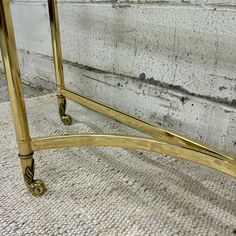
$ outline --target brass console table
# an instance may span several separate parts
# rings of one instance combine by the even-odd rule
[[[106,105],[80,95],[65,88],[63,70],[59,26],[58,9],[56,0],[48,0],[53,52],[57,89],[57,93],[60,118],[65,125],[70,125],[72,121],[70,116],[66,114],[66,98],[70,99],[80,104],[110,117],[116,120],[150,135],[153,138],[149,138],[112,134],[85,134],[56,136],[31,138],[28,125],[20,75],[20,71],[15,40],[11,15],[9,0],[0,0],[0,39],[3,62],[4,62],[6,76],[16,135],[24,180],[30,192],[35,196],[43,195],[45,191],[45,187],[42,181],[34,179],[34,165],[33,152],[51,148],[78,146],[103,146],[124,147],[137,148],[170,155],[204,165],[222,172],[231,176],[236,177],[236,157],[230,154],[196,141],[193,141],[173,131],[145,121],[112,108]]]

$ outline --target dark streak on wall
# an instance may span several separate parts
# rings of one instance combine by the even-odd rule
[[[207,96],[201,95],[194,93],[190,92],[182,87],[171,84],[170,84],[156,80],[153,77],[149,78],[146,77],[145,73],[141,73],[138,79],[146,83],[155,85],[162,88],[169,89],[173,91],[180,92],[186,95],[188,95],[205,99],[218,103],[219,103],[232,106],[236,108],[236,99],[234,99],[231,101],[229,101],[226,97],[225,99],[216,97]]]
[[[181,93],[185,95],[180,98],[183,103],[186,103],[188,100],[187,96],[192,96],[208,100],[214,102],[222,104],[236,108],[236,99],[231,100],[230,102],[227,98],[223,98],[208,96],[202,95],[190,92],[182,87],[171,84],[165,83],[153,78],[154,77],[148,78],[147,78],[145,73],[141,73],[138,78],[136,77],[129,76],[115,73],[94,68],[76,63],[70,61],[64,60],[64,63],[67,64],[81,68],[86,70],[91,71],[98,73],[111,74],[121,76],[123,76],[137,80],[147,84],[153,85],[158,87],[161,88],[167,89],[172,91]]]

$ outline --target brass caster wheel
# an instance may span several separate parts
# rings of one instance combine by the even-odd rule
[[[37,179],[34,179],[34,174],[35,168],[33,156],[33,153],[31,153],[31,154],[23,156],[21,155],[19,155],[21,163],[23,173],[24,181],[28,189],[34,197],[35,196],[41,196],[45,193],[46,189],[44,184],[41,180]]]
[[[70,125],[72,124],[72,120],[71,116],[67,115],[66,112],[66,101],[65,97],[61,96],[58,96],[59,113],[61,120],[64,124],[65,125]]]
[[[41,196],[45,193],[46,189],[44,184],[41,180],[37,179],[32,182],[34,183],[32,183],[28,186],[29,190],[32,194],[34,196]]]
[[[68,125],[68,126],[72,124],[72,119],[70,115],[64,115],[66,116],[62,116],[61,119],[64,124],[64,125]]]

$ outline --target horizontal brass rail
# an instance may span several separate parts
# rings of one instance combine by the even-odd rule
[[[87,97],[78,94],[70,90],[66,89],[62,89],[62,95],[73,101],[74,101],[97,112],[107,116],[113,119],[126,125],[136,129],[149,135],[155,138],[156,140],[175,145],[185,146],[187,148],[201,152],[219,158],[224,157],[230,160],[236,160],[236,157],[231,154],[225,152],[216,148],[208,146],[203,143],[197,141],[193,141],[186,137],[174,131],[162,127],[157,124],[154,124],[115,109],[104,104],[93,100]]]
[[[222,172],[231,176],[236,177],[236,160],[231,160],[225,157],[218,158],[213,155],[206,154],[195,150],[192,150],[186,147],[171,144],[162,142],[152,139],[133,136],[128,136],[112,134],[81,134],[79,135],[68,135],[49,137],[41,137],[32,139],[31,143],[33,151],[37,151],[46,149],[67,147],[78,146],[104,146],[130,148],[135,148],[169,155],[191,161],[199,164],[204,165]]]

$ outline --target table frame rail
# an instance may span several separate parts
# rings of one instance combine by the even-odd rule
[[[100,102],[84,96],[65,88],[64,77],[59,24],[58,8],[56,0],[48,0],[48,4],[53,52],[53,56],[57,89],[57,95],[59,114],[62,121],[65,125],[70,125],[72,121],[71,117],[66,114],[66,98],[72,100],[124,124],[149,135],[151,138],[116,134],[86,134],[40,137],[31,138],[22,88],[22,84],[20,74],[20,70],[10,8],[10,4],[9,0],[2,0],[0,3],[0,39],[2,56],[8,87],[9,97],[11,105],[14,124],[24,180],[26,185],[31,193],[35,196],[39,196],[43,195],[46,189],[44,183],[40,180],[34,178],[35,169],[34,165],[33,152],[46,149],[79,146],[104,146],[134,148],[170,155],[197,163],[214,169],[234,177],[236,177],[236,157],[231,154],[197,141],[192,140],[176,132],[158,125],[141,119],[118,110]]]

